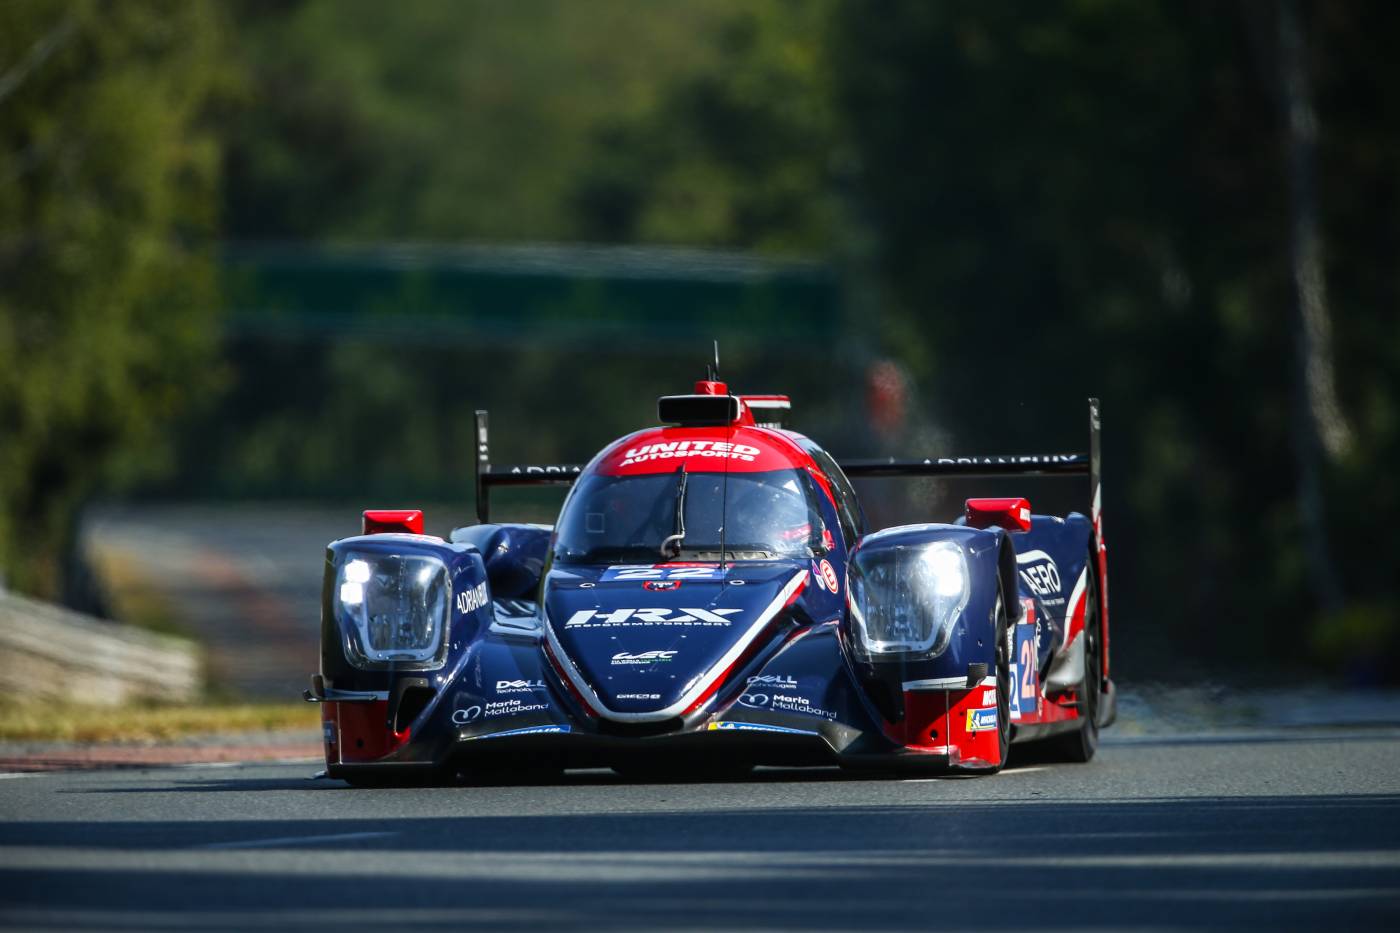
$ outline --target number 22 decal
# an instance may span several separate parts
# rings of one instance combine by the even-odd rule
[[[623,567],[609,568],[602,578],[605,581],[611,580],[626,581],[692,579],[717,579],[719,575],[718,567],[676,567],[672,568],[656,567]]]
[[[1019,660],[1020,698],[1035,700],[1036,696],[1035,654],[1032,639],[1026,639],[1021,642]]]

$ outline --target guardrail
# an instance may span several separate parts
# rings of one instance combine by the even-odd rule
[[[199,647],[191,641],[106,622],[49,604],[8,593],[0,593],[0,694],[7,699],[44,699],[100,705],[117,705],[133,700],[189,701],[198,698],[204,686]]]

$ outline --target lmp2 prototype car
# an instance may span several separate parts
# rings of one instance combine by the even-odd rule
[[[689,394],[659,399],[660,426],[636,432],[607,446],[585,466],[490,466],[486,412],[477,412],[477,525],[456,529],[448,540],[423,534],[421,510],[365,511],[362,534],[329,544],[323,580],[321,668],[305,698],[321,704],[328,775],[357,785],[485,773],[595,766],[641,775],[666,766],[687,773],[741,773],[757,764],[993,773],[1004,767],[1012,741],[1041,741],[1051,757],[1087,762],[1117,706],[1109,671],[1106,556],[1099,513],[1099,403],[1091,399],[1089,453],[837,462],[818,445],[773,419],[791,406],[785,396],[736,396],[711,375]],[[1088,475],[1090,515],[1034,516],[1025,498],[969,499],[958,522],[868,529],[848,476]],[[571,485],[555,526],[491,523],[488,497],[493,486],[547,484]]]

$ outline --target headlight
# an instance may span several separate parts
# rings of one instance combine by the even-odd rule
[[[450,596],[446,565],[438,558],[427,555],[401,555],[352,551],[344,553],[336,577],[333,604],[345,640],[347,660],[359,668],[394,667],[420,669],[441,665]]]
[[[857,552],[849,568],[849,590],[852,619],[864,649],[872,656],[904,654],[934,657],[946,649],[954,620],[966,605],[970,591],[968,564],[960,546],[947,541],[928,544]]]

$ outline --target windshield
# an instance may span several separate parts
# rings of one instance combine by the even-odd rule
[[[822,525],[811,480],[802,471],[787,469],[765,472],[729,472],[717,472],[670,472],[625,476],[590,475],[580,480],[559,520],[555,559],[564,563],[592,563],[673,559],[721,560],[721,539],[723,535],[724,560],[763,560],[781,557],[812,557],[822,553]]]

